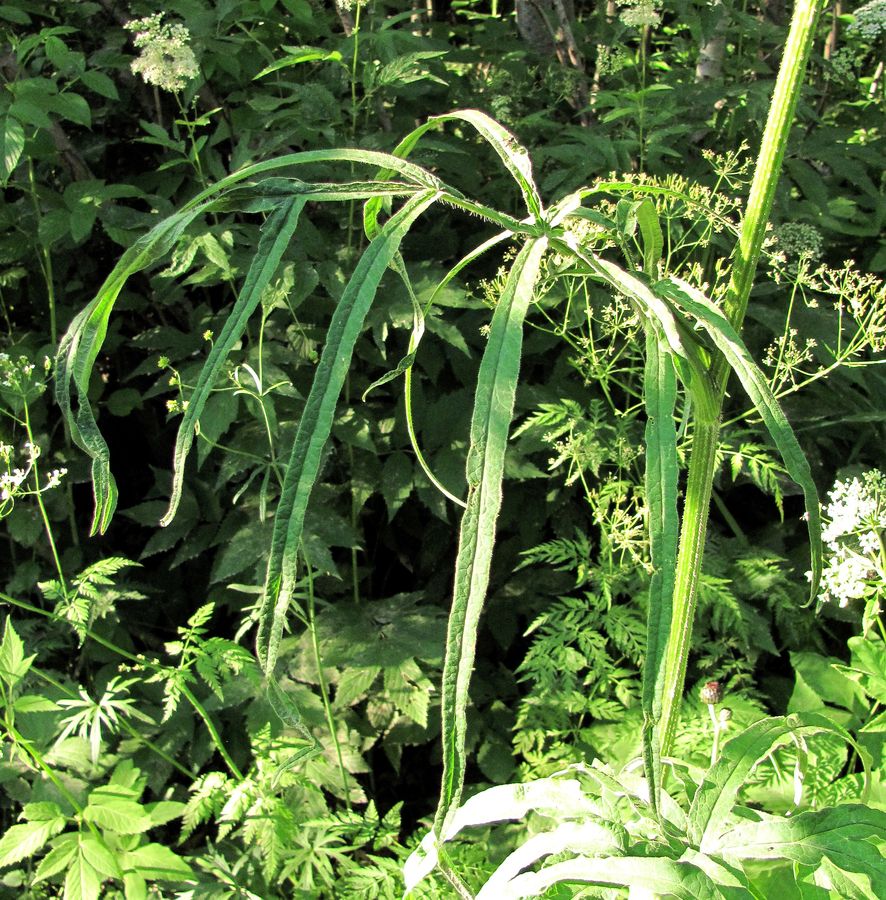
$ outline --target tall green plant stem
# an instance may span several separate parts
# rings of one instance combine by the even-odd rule
[[[797,0],[766,123],[725,301],[725,312],[737,331],[741,329],[763,244],[789,134],[806,70],[821,4],[819,0]],[[724,357],[718,353],[712,362],[711,375],[717,400],[717,413],[713,421],[695,420],[677,562],[673,618],[670,629],[660,729],[662,756],[671,752],[684,685],[703,556],[720,428],[719,422],[729,369]]]

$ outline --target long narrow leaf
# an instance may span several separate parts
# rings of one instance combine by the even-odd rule
[[[713,880],[700,869],[688,862],[678,861],[665,857],[610,856],[606,857],[580,857],[546,867],[537,872],[524,873],[513,879],[497,896],[497,900],[519,900],[523,898],[540,896],[552,885],[562,882],[580,882],[637,889],[642,895],[675,897],[681,900],[722,900],[722,894]]]
[[[646,334],[646,361],[644,381],[644,399],[647,416],[645,439],[646,448],[645,479],[652,567],[647,622],[647,642],[642,691],[644,762],[653,807],[657,812],[661,781],[661,765],[656,727],[661,717],[668,637],[671,626],[679,528],[677,502],[678,478],[677,438],[674,417],[677,393],[675,369],[669,353],[661,345],[657,328],[648,327]]]
[[[185,463],[195,435],[195,429],[213,386],[232,348],[242,335],[249,319],[259,303],[263,292],[273,276],[297,226],[298,220],[306,202],[304,196],[294,195],[289,198],[272,214],[264,225],[257,249],[239,297],[227,318],[221,332],[200,372],[196,385],[190,398],[179,428],[174,452],[172,489],[168,509],[161,521],[161,525],[168,525],[174,517],[182,493]]]
[[[518,185],[528,211],[534,221],[540,222],[543,216],[543,208],[538,190],[534,181],[529,153],[516,139],[513,135],[488,116],[478,110],[464,109],[430,118],[400,141],[393,153],[397,158],[409,155],[423,135],[445,121],[463,121],[472,125],[497,153]],[[364,221],[367,232],[371,237],[375,217],[381,205],[381,200],[367,202],[364,214]],[[495,221],[508,229],[511,225],[502,214],[476,204],[458,204],[481,214],[495,212]],[[378,177],[383,179],[398,169],[380,171]]]
[[[100,432],[88,399],[89,381],[95,361],[104,341],[110,315],[117,297],[129,277],[160,259],[168,252],[193,220],[214,205],[210,202],[205,202],[170,216],[155,226],[127,250],[106,280],[93,301],[74,318],[61,340],[56,359],[56,398],[75,443],[92,457],[92,471],[95,506],[91,534],[104,533],[110,522],[116,505],[117,489],[110,468],[109,448]],[[76,412],[72,411],[71,383],[76,394]]]
[[[835,734],[853,746],[857,746],[847,731],[818,713],[803,713],[782,717],[766,717],[750,726],[725,744],[719,759],[708,771],[691,804],[689,816],[689,838],[705,853],[717,847],[721,836],[730,826],[728,816],[736,802],[738,794],[757,764],[774,749],[794,739],[820,733]],[[868,773],[865,769],[865,792],[867,788]]]
[[[500,507],[505,453],[513,411],[522,348],[523,324],[547,244],[546,238],[528,241],[516,257],[493,316],[487,345],[481,362],[473,411],[466,469],[468,488],[467,506],[462,518],[455,572],[454,592],[448,627],[442,686],[443,781],[434,826],[437,836],[441,835],[448,820],[458,807],[464,779],[466,716],[469,683],[473,667],[479,618],[487,588],[495,534],[495,526]]]
[[[669,282],[662,282],[658,287],[663,295],[673,299],[687,310],[707,332],[741,382],[744,389],[758,411],[778,450],[792,479],[801,487],[805,500],[812,570],[810,593],[811,599],[817,595],[822,569],[822,555],[820,502],[808,462],[785,415],[772,392],[764,375],[754,361],[740,337],[722,311],[700,291],[681,279],[672,276]]]
[[[272,676],[295,581],[296,561],[308,500],[319,471],[321,455],[331,430],[336,404],[345,381],[355,344],[384,273],[393,259],[403,238],[414,221],[439,198],[439,191],[433,190],[415,196],[387,223],[363,254],[341,298],[328,328],[326,342],[296,434],[284,478],[284,483],[275,518],[257,641],[258,658],[267,676]]]

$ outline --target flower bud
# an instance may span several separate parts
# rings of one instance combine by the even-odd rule
[[[723,692],[720,683],[716,681],[709,681],[701,688],[700,695],[701,702],[707,705],[716,705],[723,701]]]

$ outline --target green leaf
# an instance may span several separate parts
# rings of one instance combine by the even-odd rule
[[[480,367],[472,417],[466,469],[468,488],[467,505],[461,522],[453,598],[448,627],[442,686],[443,782],[434,824],[434,831],[440,836],[449,817],[457,809],[464,780],[466,723],[469,684],[473,667],[479,619],[486,593],[495,537],[495,525],[501,503],[504,460],[513,411],[522,348],[523,324],[547,245],[546,239],[528,240],[514,261],[493,316],[488,339]]]
[[[86,839],[81,833],[78,837],[78,850],[69,864],[64,884],[64,900],[97,900],[104,879],[101,875],[89,862],[82,851]]]
[[[50,839],[64,829],[66,822],[64,817],[59,813],[52,818],[35,821],[30,821],[10,827],[0,839],[0,867],[5,867],[34,855],[41,850]]]
[[[810,599],[817,597],[822,569],[822,555],[820,502],[808,462],[786,417],[773,394],[764,375],[754,362],[739,335],[721,310],[700,291],[681,279],[672,277],[669,282],[661,282],[656,286],[662,294],[674,300],[687,310],[707,332],[735,373],[764,422],[780,454],[791,477],[801,488],[804,494],[809,537],[812,571]]]
[[[36,654],[24,658],[24,645],[13,627],[11,619],[7,616],[2,642],[0,646],[0,678],[8,687],[12,688],[19,683],[28,671]]]
[[[0,126],[0,184],[5,185],[18,163],[24,147],[24,131],[20,122],[12,116],[8,115],[2,119],[2,126]]]
[[[297,431],[284,476],[284,483],[275,518],[257,641],[257,655],[264,671],[271,675],[275,669],[278,649],[296,578],[296,557],[301,539],[308,500],[318,474],[322,452],[330,433],[336,405],[347,375],[354,347],[383,275],[412,223],[439,198],[439,192],[435,190],[421,193],[410,199],[385,225],[363,254],[336,308],[327,332],[327,339]]]
[[[651,278],[656,278],[658,273],[658,264],[661,258],[663,247],[663,237],[658,215],[654,202],[648,198],[637,203],[635,213],[641,234],[643,250],[643,270]]]
[[[571,881],[630,888],[642,891],[645,895],[674,897],[683,900],[720,900],[723,896],[714,881],[692,864],[663,857],[610,856],[599,858],[582,857],[546,867],[537,872],[524,873],[515,878],[496,896],[496,900],[520,900],[520,898],[541,896],[548,887],[562,882]]]
[[[193,877],[193,871],[187,862],[167,847],[157,843],[148,843],[121,855],[120,864],[124,872],[133,870],[144,879],[151,880],[182,881]]]
[[[226,318],[224,326],[201,370],[179,427],[174,454],[173,469],[173,485],[168,509],[161,521],[161,525],[168,525],[174,516],[182,494],[185,462],[195,435],[195,429],[214,385],[235,343],[240,340],[248,321],[260,302],[263,293],[276,272],[282,257],[292,239],[306,201],[305,196],[293,195],[273,212],[263,227],[257,249],[244,284],[233,308]]]
[[[656,728],[661,719],[669,634],[672,621],[679,527],[677,500],[679,470],[677,452],[677,438],[674,416],[677,393],[676,373],[670,356],[663,346],[656,327],[648,325],[646,335],[646,361],[644,379],[644,400],[647,416],[645,435],[646,452],[645,479],[650,541],[650,551],[653,573],[650,582],[646,655],[643,671],[642,698],[644,721],[643,731],[645,765],[653,808],[657,809],[661,782],[661,766]]]
[[[807,811],[788,818],[768,817],[759,822],[744,822],[725,832],[716,842],[714,851],[734,859],[761,859],[790,860],[801,865],[818,866],[824,856],[845,871],[862,874],[870,879],[874,897],[886,897],[886,861],[877,845],[886,834],[886,812],[859,804],[844,804],[818,811]]]
[[[326,51],[319,48],[305,46],[301,47],[283,47],[289,55],[273,62],[254,76],[253,80],[257,80],[280,69],[308,62],[320,62],[332,60],[338,63],[343,59],[339,51]]]
[[[88,804],[83,813],[84,820],[93,823],[103,829],[120,834],[139,834],[153,827],[154,823],[140,803],[133,801],[131,793],[111,786],[95,788],[90,795]]]
[[[36,872],[35,880],[40,881],[51,877],[68,868],[71,862],[78,853],[79,833],[67,833],[56,839],[51,850],[41,861]]]
[[[65,119],[86,127],[91,127],[91,109],[85,98],[75,93],[65,92],[47,98],[47,105],[49,109]]]
[[[442,836],[443,843],[456,837],[464,828],[496,822],[524,819],[531,810],[550,817],[588,817],[598,809],[596,802],[585,794],[578,779],[559,776],[539,779],[522,784],[506,784],[484,790],[467,800],[448,821]],[[438,840],[432,829],[425,836],[407,860],[403,870],[405,884],[407,893],[434,869],[438,859]]]
[[[464,121],[473,126],[478,132],[494,149],[518,185],[528,210],[538,222],[543,218],[543,209],[540,197],[533,178],[531,162],[528,152],[516,139],[513,135],[487,115],[477,110],[464,109],[442,115],[431,117],[427,122],[415,129],[400,142],[393,152],[396,157],[408,155],[423,135],[429,130],[444,122],[451,121]]]
[[[81,81],[91,90],[109,99],[114,100],[119,99],[118,91],[114,82],[111,78],[102,72],[94,70],[87,70],[81,74]]]
[[[765,718],[755,723],[727,742],[722,749],[720,758],[708,771],[693,800],[689,815],[689,837],[704,852],[708,852],[709,846],[715,846],[719,835],[723,832],[739,792],[758,762],[776,748],[794,739],[820,733],[834,734],[857,747],[848,732],[815,712],[780,717]]]

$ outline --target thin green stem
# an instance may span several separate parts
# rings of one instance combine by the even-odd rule
[[[45,505],[42,498],[42,493],[40,487],[39,468],[35,457],[31,464],[36,487],[34,495],[43,523],[51,553],[58,577],[63,596],[67,597],[68,593],[67,586],[54,537],[52,528]],[[30,421],[28,404],[25,400],[23,408],[23,423],[32,451],[35,446],[34,436]]]
[[[215,725],[208,713],[186,685],[182,685],[181,691],[205,724],[216,749],[234,776],[240,781],[244,780],[244,776],[228,754]],[[161,672],[168,672],[168,668],[124,649],[98,634],[88,629],[84,635],[105,648],[138,665]],[[53,612],[41,609],[26,602],[0,592],[0,601],[54,620],[60,619]]]
[[[329,731],[335,748],[343,788],[345,804],[349,810],[351,808],[349,782],[347,771],[344,764],[343,757],[331,705],[323,668],[322,659],[315,623],[315,597],[312,565],[305,556],[307,586],[308,590],[307,605],[308,620],[307,625],[311,638],[312,648],[317,671],[319,688]]]
[[[797,0],[774,91],[739,239],[737,251],[725,300],[725,309],[732,325],[739,331],[743,322],[765,236],[766,227],[772,207],[780,171],[815,32],[820,3],[816,0]],[[670,631],[661,724],[661,755],[670,755],[684,686],[704,548],[719,434],[719,421],[729,370],[727,360],[719,353],[712,362],[712,379],[718,400],[717,414],[711,422],[696,422],[691,452],[677,566],[673,618]]]

